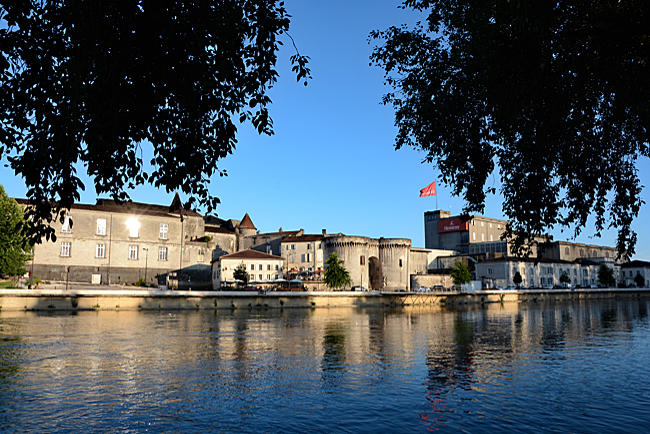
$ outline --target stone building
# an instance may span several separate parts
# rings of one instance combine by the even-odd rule
[[[411,248],[409,259],[409,274],[414,275],[418,275],[427,274],[439,268],[445,268],[439,266],[438,258],[443,257],[452,257],[456,252],[452,250],[433,249],[415,248]]]
[[[585,259],[613,261],[620,262],[617,258],[617,251],[615,247],[601,246],[588,244],[576,243],[565,241],[557,241],[539,245],[539,256],[546,259],[555,259],[569,261],[574,261],[578,259]]]
[[[507,221],[481,216],[452,216],[448,210],[426,211],[424,215],[425,235],[425,247],[431,249],[455,250],[463,254],[469,254],[471,249],[475,250],[480,243],[492,243],[492,245],[482,245],[486,248],[506,252],[507,247],[505,242],[500,239],[505,230]]]
[[[598,273],[602,263],[613,269],[617,283],[620,267],[612,261],[600,261],[585,260],[569,261],[553,259],[521,258],[513,257],[504,257],[506,258],[491,259],[475,263],[475,276],[492,286],[503,288],[516,286],[513,279],[518,271],[522,278],[521,288],[551,288],[564,285],[560,282],[560,278],[563,273],[567,274],[571,281],[571,285],[586,287],[599,285]]]
[[[209,271],[212,246],[205,234],[204,219],[199,213],[183,208],[177,195],[170,206],[165,206],[131,202],[121,204],[105,199],[98,199],[95,205],[83,204],[73,204],[63,223],[53,222],[57,242],[44,240],[34,248],[34,260],[28,267],[33,276],[46,280],[65,280],[98,283],[132,283],[141,278],[153,283],[155,275],[192,265],[203,265]],[[30,206],[25,200],[19,200],[23,205]]]
[[[325,236],[323,253],[324,261],[333,253],[337,253],[344,262],[346,269],[349,271],[353,286],[361,286],[373,290],[384,290],[389,291],[408,290],[410,285],[409,270],[409,255],[411,247],[411,240],[401,238],[383,238],[375,239],[366,237],[338,234]]]
[[[237,283],[234,278],[233,273],[238,267],[243,266],[246,270],[249,276],[249,282],[257,284],[268,284],[282,277],[284,258],[249,249],[222,256],[212,262],[212,285],[213,289],[219,289],[227,285],[233,285]]]
[[[639,274],[644,281],[644,288],[650,288],[650,262],[638,260],[634,260],[624,264],[621,267],[620,282],[629,287],[637,285],[635,277]]]
[[[294,235],[287,236],[281,240],[281,255],[285,260],[287,270],[296,274],[310,275],[310,276],[322,274],[324,267],[323,248],[322,244],[324,239],[325,231],[321,234],[306,234],[302,233]]]

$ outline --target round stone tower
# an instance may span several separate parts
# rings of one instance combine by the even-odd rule
[[[239,227],[240,234],[244,236],[252,236],[256,234],[257,230],[247,212],[239,224],[238,229]]]
[[[403,290],[409,290],[409,266],[408,262],[411,245],[410,239],[398,238],[380,238],[378,243],[379,245],[379,259],[382,267],[384,280],[384,290],[388,291]]]
[[[323,253],[325,262],[332,253],[336,253],[344,262],[345,267],[350,274],[352,282],[352,286],[362,286],[368,289],[370,288],[369,271],[369,258],[374,255],[378,257],[378,241],[367,237],[355,236],[348,236],[341,234],[336,235],[325,236]]]

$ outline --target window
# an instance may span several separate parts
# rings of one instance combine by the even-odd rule
[[[71,242],[62,242],[61,245],[60,256],[63,257],[70,257],[71,253]]]
[[[302,263],[306,262],[305,258],[305,254],[301,254],[301,262],[304,262]]]
[[[98,243],[96,246],[96,258],[104,258],[105,256],[105,244],[103,243]]]
[[[476,233],[474,232],[472,232],[472,238],[474,242],[476,239]]]
[[[308,253],[307,252],[306,257],[307,262],[311,262],[311,255],[312,254]]]
[[[291,244],[291,250],[295,250],[295,244]]]
[[[261,264],[259,264],[258,268],[261,272],[263,268],[263,265]]]
[[[96,222],[97,223],[96,234],[96,235],[100,235],[102,236],[106,235],[106,219],[102,218],[98,218]]]
[[[492,228],[493,227],[491,222],[490,224],[489,222],[489,228]]]
[[[259,280],[262,281],[263,279],[263,275],[261,274],[257,275],[259,276]]]
[[[565,255],[570,255],[570,251],[569,247],[565,247]]]
[[[138,221],[134,218],[130,218],[127,222],[127,227],[129,231],[129,237],[132,238],[138,238],[139,236],[140,222]]]
[[[399,260],[399,267],[402,267],[403,266],[403,262],[401,258]]]
[[[592,257],[597,257],[597,254],[596,250],[592,250]]]
[[[168,224],[162,223],[160,225],[160,232],[159,236],[161,240],[167,240],[168,238]]]
[[[269,274],[267,274],[267,280],[271,280],[271,275]]]
[[[308,243],[306,248],[309,250],[310,248],[310,244]]]
[[[251,264],[250,267],[251,270],[253,271],[255,268],[254,264]]]
[[[72,233],[70,217],[70,216],[65,215],[61,230],[62,233]]]
[[[580,249],[580,257],[584,257],[584,250],[582,249]]]
[[[361,255],[360,258],[360,265],[365,265],[365,256]]]
[[[278,265],[275,265],[275,269],[276,271],[280,268],[279,267]]]
[[[493,274],[493,270],[492,268],[488,268],[488,274],[491,275]]]
[[[607,250],[605,253],[605,257],[608,258],[609,258],[609,253]]]
[[[485,226],[484,225],[484,223],[482,220],[481,222],[481,227]]]
[[[198,259],[201,263],[204,259],[204,251],[201,247],[198,251]]]
[[[322,244],[320,243],[318,243],[318,249],[321,249],[322,248]]]
[[[133,260],[137,260],[138,258],[138,246],[136,245],[130,245],[129,248],[129,254],[128,259]]]
[[[167,247],[159,247],[159,251],[158,260],[161,261],[167,261],[168,259],[168,251]]]
[[[492,243],[493,239],[493,235],[491,233],[489,236],[489,239]]]
[[[485,241],[485,235],[483,232],[481,235],[481,241]]]

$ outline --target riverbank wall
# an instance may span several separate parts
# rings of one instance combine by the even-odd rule
[[[90,289],[64,290],[0,290],[0,311],[73,311],[96,310],[164,310],[267,309],[340,307],[384,307],[428,305],[450,306],[477,305],[489,303],[548,303],[578,300],[650,297],[650,288],[623,289],[619,288],[560,290],[482,291],[467,293],[358,292],[269,292],[265,293],[251,292],[195,291],[123,290],[94,290]]]

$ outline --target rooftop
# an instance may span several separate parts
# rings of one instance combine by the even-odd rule
[[[303,235],[292,235],[287,237],[282,240],[283,243],[295,243],[304,242],[323,241],[323,234],[305,234]]]
[[[181,215],[181,211],[184,216],[202,216],[198,213],[190,209],[179,207],[180,201],[176,196],[171,206],[157,205],[130,201],[119,203],[110,199],[97,199],[96,204],[84,204],[76,203],[72,205],[71,209],[81,209],[85,210],[135,214],[144,215],[167,216],[171,214]],[[17,198],[16,201],[23,205],[29,205],[32,203],[26,199]]]
[[[239,224],[239,228],[252,229],[256,229],[256,228],[251,219],[247,212]]]
[[[268,259],[283,260],[283,258],[281,257],[268,254],[258,251],[250,249],[245,250],[221,256],[219,259]]]

